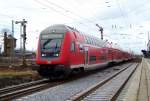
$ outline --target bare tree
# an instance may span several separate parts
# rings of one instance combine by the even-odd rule
[[[3,28],[1,31],[2,34],[6,32],[6,33],[10,33],[11,32],[10,29],[6,28]]]

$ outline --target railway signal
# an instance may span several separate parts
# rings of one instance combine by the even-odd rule
[[[27,22],[24,18],[23,21],[18,21],[14,22],[17,24],[20,23],[21,25],[22,28],[23,26],[23,54],[22,61],[23,59],[22,64],[24,66],[26,66],[25,51],[25,43],[27,38],[26,37],[26,24]]]
[[[96,25],[99,29],[99,30],[101,33],[101,38],[103,41],[103,27],[102,27],[97,24]]]

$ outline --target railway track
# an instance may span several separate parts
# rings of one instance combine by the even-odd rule
[[[57,81],[57,80],[55,81],[54,79],[54,82],[48,82],[51,80],[47,79],[44,79],[40,80],[27,83],[25,83],[18,85],[8,87],[1,89],[0,90],[0,101],[6,101],[18,98],[22,96],[24,96],[38,91],[48,88],[59,85],[59,84],[63,84],[63,83],[75,80],[79,78],[81,78],[92,74],[98,71],[91,71],[93,72],[88,72],[84,73],[81,75],[74,75],[74,77],[70,77],[69,79],[65,80]]]
[[[90,75],[98,71],[91,71],[93,72],[88,72],[84,73],[81,75],[74,75],[74,77],[72,77],[66,80],[58,81],[57,80],[53,82],[50,82],[49,84],[49,79],[44,79],[40,80],[27,83],[25,83],[18,85],[8,87],[1,89],[0,90],[0,101],[6,101],[18,98],[22,96],[24,96],[38,91],[48,88],[59,85],[60,84],[71,81],[76,80],[76,79]]]
[[[134,64],[130,66],[122,69],[120,70],[116,73],[105,79],[90,87],[81,92],[78,93],[66,100],[69,101],[81,101],[79,100],[86,101],[115,101],[115,100],[122,89],[129,79],[136,69],[138,64]]]
[[[93,73],[89,72],[88,74],[86,71],[85,75],[83,72],[83,75],[77,75],[77,77],[70,77],[69,79],[65,80],[50,82],[51,83],[47,82],[48,80],[49,79],[45,79],[43,80],[30,83],[23,84],[16,86],[11,87],[2,89],[0,89],[0,101],[6,101],[14,99],[19,98],[22,96],[25,96],[35,92],[39,91],[43,92],[41,90],[49,88],[52,89],[59,88],[60,87],[60,88],[59,90],[63,87],[64,90],[67,91],[63,86],[66,85],[69,87],[71,83],[71,81],[75,82],[77,79],[82,78],[82,80],[85,76],[87,79],[87,76],[94,74],[97,72],[99,72],[99,71],[93,71]],[[124,69],[117,69],[120,67],[114,67],[110,68],[111,69],[115,71],[116,71],[118,72],[114,74],[117,76],[119,74],[118,71],[121,73],[122,72],[128,68],[131,64],[127,66],[127,64],[126,64]],[[72,98],[68,100],[74,100],[74,98],[76,97],[70,97]],[[109,69],[108,67],[108,70],[106,68],[106,72],[107,71],[109,71]],[[61,87],[59,86],[62,84],[62,85]],[[82,98],[84,97],[81,97],[78,99]],[[54,87],[57,86],[58,84],[58,87]],[[50,96],[52,95],[47,94]],[[44,95],[46,94],[44,93],[43,93]],[[103,71],[100,71],[100,73],[101,72]],[[58,90],[53,90],[56,91]],[[109,81],[108,79],[107,81]],[[34,95],[36,95],[35,93]],[[57,94],[56,96],[58,96]],[[109,75],[109,72],[108,73]],[[75,100],[76,101],[76,98]]]
[[[50,84],[48,79],[43,79],[41,80],[35,81],[27,83],[22,84],[9,87],[1,89],[0,90],[0,101],[6,101],[11,100],[18,97],[23,96],[27,94],[31,94],[31,93],[35,92],[51,87],[55,86],[62,83],[63,82],[51,82]]]
[[[122,69],[127,70],[127,68],[131,66],[134,63],[128,63],[130,64],[125,64],[118,66],[116,66],[106,69],[95,72],[92,74],[91,75],[91,71],[89,75],[79,76],[79,79],[77,76],[77,79],[73,77],[74,78],[70,80],[70,79],[65,83],[56,86],[50,87],[48,89],[41,91],[40,92],[25,96],[26,97],[20,97],[14,101],[21,101],[19,100],[26,101],[31,101],[29,100],[36,101],[64,101],[68,100],[69,101],[73,100],[72,98],[80,92],[83,91],[89,87],[94,85],[99,82],[104,80],[114,74],[118,73],[118,70],[120,73]],[[83,97],[81,97],[82,99],[87,96],[87,95]],[[69,81],[71,81],[72,82],[67,82]],[[81,100],[79,99],[78,99],[76,100]],[[108,85],[107,86],[108,88]]]

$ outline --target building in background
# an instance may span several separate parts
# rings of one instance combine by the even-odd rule
[[[8,35],[8,37],[6,31],[4,34],[4,51],[3,55],[7,57],[11,56],[16,46],[16,40],[18,40],[11,35]]]
[[[2,45],[0,45],[0,56],[2,52],[1,53],[2,48]]]
[[[147,46],[147,50],[142,50],[144,57],[149,58],[150,58],[150,40],[148,40]]]
[[[150,39],[147,44],[147,51],[150,51]]]

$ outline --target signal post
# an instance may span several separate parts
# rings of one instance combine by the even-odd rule
[[[27,22],[24,18],[23,21],[17,21],[14,23],[19,24],[20,22],[21,26],[22,28],[23,26],[23,37],[22,35],[23,39],[23,51],[22,62],[23,67],[24,66],[28,65],[26,63],[25,53],[26,47],[25,48],[26,38],[27,40],[26,35],[26,24]]]

